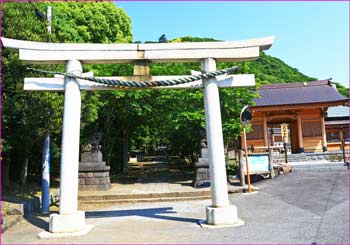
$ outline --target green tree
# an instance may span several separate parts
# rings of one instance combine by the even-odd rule
[[[15,178],[19,174],[25,158],[29,158],[32,171],[40,171],[42,143],[47,127],[47,122],[50,121],[51,143],[51,161],[53,169],[59,166],[63,104],[63,93],[31,92],[23,91],[23,81],[25,76],[37,76],[41,74],[33,74],[25,69],[27,65],[18,60],[18,54],[2,49],[3,80],[3,121],[2,136],[4,165],[11,163],[11,172]],[[4,37],[17,39],[34,41],[69,42],[92,42],[101,43],[132,42],[132,37],[130,23],[130,19],[123,10],[116,7],[113,2],[83,3],[73,3],[45,2],[35,3],[36,7],[43,12],[49,3],[53,8],[53,18],[52,35],[48,36],[46,28],[46,22],[38,19],[31,4],[27,3],[20,3],[8,2],[2,4],[3,13],[2,18],[2,32]],[[100,93],[82,93],[82,140],[87,138],[88,130],[98,117],[98,110],[102,105]],[[57,65],[55,66],[37,66],[46,69],[64,71],[64,66]],[[104,67],[95,65],[94,69],[103,71]],[[48,108],[52,113],[48,116]]]

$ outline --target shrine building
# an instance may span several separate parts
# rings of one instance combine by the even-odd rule
[[[283,141],[281,131],[281,124],[288,128],[287,142],[288,152],[292,153],[315,152],[321,152],[341,150],[341,140],[349,140],[349,115],[342,115],[342,117],[327,117],[328,108],[340,106],[347,106],[348,99],[339,94],[337,90],[330,80],[320,80],[318,81],[264,85],[258,89],[259,97],[255,99],[256,105],[251,108],[253,114],[253,118],[251,123],[252,131],[247,134],[247,145],[254,152],[266,152],[269,147],[279,150],[283,148]]]

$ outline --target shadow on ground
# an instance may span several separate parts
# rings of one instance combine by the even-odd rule
[[[39,213],[34,213],[25,218],[28,222],[37,227],[47,231],[49,230],[49,223],[47,219],[47,217],[43,216]]]

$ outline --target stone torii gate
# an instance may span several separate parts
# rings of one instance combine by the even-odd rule
[[[66,73],[81,75],[82,71],[82,64],[130,63],[134,65],[134,77],[104,77],[108,79],[146,81],[153,81],[182,78],[186,76],[149,76],[149,63],[183,62],[201,62],[202,71],[206,73],[216,71],[216,61],[244,61],[258,59],[260,51],[270,49],[275,37],[266,37],[264,38],[241,41],[178,43],[144,44],[77,44],[32,42],[5,38],[1,38],[4,47],[19,51],[19,59],[30,64],[66,64]],[[60,76],[56,76],[52,78],[25,78],[24,89],[40,91],[64,91],[64,111],[62,141],[59,214],[50,215],[49,232],[54,233],[82,234],[88,232],[92,227],[85,224],[85,213],[78,210],[78,176],[81,100],[81,90],[106,90],[118,88],[84,80]],[[211,183],[212,205],[206,208],[206,220],[208,225],[235,225],[238,221],[237,208],[229,203],[227,187],[221,116],[218,88],[229,87],[246,87],[255,85],[254,75],[245,74],[221,76],[178,85],[152,88],[165,88],[169,89],[184,88],[204,88],[204,101],[206,126]]]

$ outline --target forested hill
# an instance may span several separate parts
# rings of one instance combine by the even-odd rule
[[[329,77],[323,78],[318,78],[310,77],[302,73],[296,68],[291,67],[281,60],[275,57],[268,55],[261,51],[259,59],[253,61],[245,62],[241,62],[238,64],[241,68],[240,73],[246,73],[255,74],[256,80],[258,84],[288,83],[293,82],[303,82],[312,81],[320,79],[326,79]],[[190,37],[182,37],[171,40],[168,42],[198,42],[219,41],[212,38],[206,38]],[[336,82],[335,83],[338,90],[343,96],[348,97],[349,93],[349,89]],[[223,64],[218,64],[218,68],[229,66],[229,63]]]

